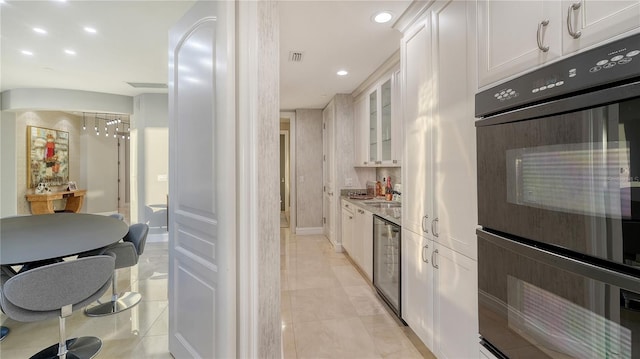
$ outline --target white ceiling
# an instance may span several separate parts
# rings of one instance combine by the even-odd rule
[[[166,89],[135,89],[126,82],[167,83],[167,31],[194,1],[0,1],[0,91],[17,88],[60,88],[93,91],[133,96],[143,93],[166,92]],[[350,93],[399,48],[400,34],[391,28],[393,22],[381,25],[370,21],[371,15],[378,10],[390,10],[398,17],[411,1],[361,1],[283,1],[279,3],[280,15],[280,85],[282,109],[311,108],[323,108],[335,93]],[[288,62],[289,51],[305,51],[302,63]],[[82,29],[86,26],[95,27],[98,32],[92,36]],[[34,32],[32,27],[39,27],[49,31],[45,36]],[[335,74],[338,69],[345,69],[350,72],[348,76],[340,77]],[[63,52],[69,47],[78,52],[74,57]],[[31,50],[34,56],[24,56],[20,50]]]

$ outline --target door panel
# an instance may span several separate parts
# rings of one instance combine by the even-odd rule
[[[427,220],[432,220],[431,206],[433,199],[431,194],[433,186],[432,177],[432,132],[433,88],[430,76],[431,72],[431,59],[429,55],[431,46],[430,29],[428,24],[417,29],[403,40],[403,86],[405,134],[403,173],[403,198],[408,199],[403,203],[402,210],[403,228],[425,235]]]
[[[227,5],[223,2],[197,2],[170,31],[169,94],[169,138],[170,154],[169,213],[171,222],[169,236],[169,350],[175,358],[206,358],[235,356],[235,205],[235,176],[235,133],[233,109],[227,105],[233,92],[229,91],[227,77],[233,78],[227,67],[231,55],[227,53],[229,32],[226,17]]]

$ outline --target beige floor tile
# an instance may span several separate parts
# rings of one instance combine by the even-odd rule
[[[380,358],[375,349],[373,340],[357,317],[345,318],[303,323],[294,323],[294,330],[297,354],[298,358]]]
[[[364,285],[344,287],[344,289],[351,302],[360,316],[368,316],[381,314],[385,313],[386,310],[370,286],[365,283]]]
[[[344,289],[338,287],[333,288],[309,289],[290,291],[292,316],[294,324],[304,322],[352,317],[356,316],[357,312],[349,300]]]
[[[359,272],[355,269],[353,265],[343,265],[341,266],[331,266],[331,269],[343,287],[359,286],[363,286],[368,285],[366,281]]]

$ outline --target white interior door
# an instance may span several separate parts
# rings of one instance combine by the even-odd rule
[[[196,3],[170,31],[169,48],[169,170],[170,174],[169,199],[169,350],[175,358],[219,358],[236,356],[236,286],[235,229],[236,225],[235,206],[235,126],[233,74],[233,3],[201,1]]]

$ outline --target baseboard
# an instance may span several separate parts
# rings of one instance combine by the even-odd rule
[[[297,227],[295,230],[295,234],[298,235],[322,235],[323,233],[323,228],[321,227]]]
[[[147,242],[168,242],[168,232],[163,232],[165,233],[149,233],[147,236]]]

